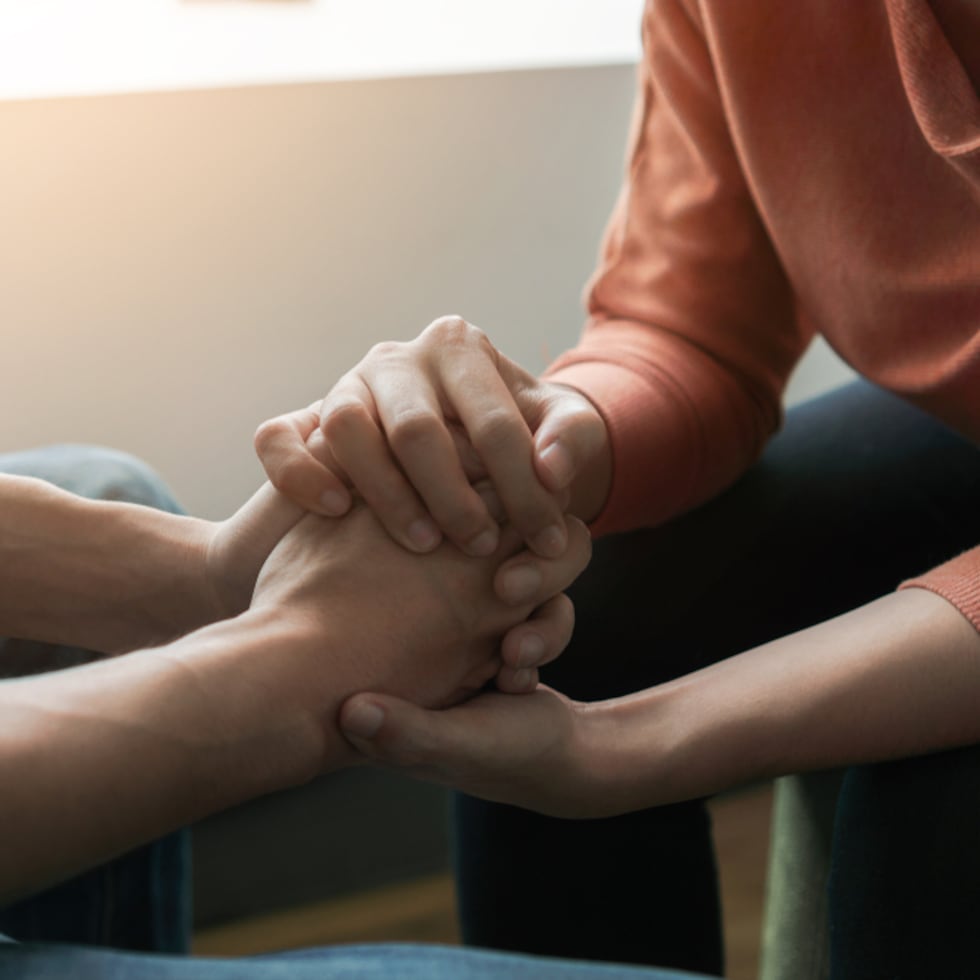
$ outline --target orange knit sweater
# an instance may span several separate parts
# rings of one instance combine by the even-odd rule
[[[553,364],[548,377],[579,387],[595,401],[608,425],[615,464],[610,499],[594,527],[599,532],[656,524],[711,497],[746,471],[780,422],[784,383],[816,331],[860,374],[922,407],[980,444],[980,99],[971,79],[980,77],[980,66],[962,62],[926,0],[751,0],[648,0],[643,22],[644,50],[626,181],[606,234],[599,268],[587,292],[590,319],[580,344]],[[949,598],[980,630],[980,546],[913,582]]]

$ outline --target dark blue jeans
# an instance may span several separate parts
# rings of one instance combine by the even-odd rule
[[[48,945],[20,945],[0,943],[0,980],[708,980],[686,973],[639,968],[605,963],[588,963],[431,945],[384,944],[303,950],[245,959],[195,958],[122,953],[89,947]]]
[[[756,466],[722,496],[665,526],[598,540],[592,565],[571,591],[578,611],[575,637],[568,651],[544,672],[544,680],[578,699],[597,700],[651,686],[861,605],[894,589],[902,581],[980,542],[980,451],[927,415],[861,381],[795,408]],[[702,800],[596,821],[563,821],[461,796],[456,801],[455,857],[465,940],[476,945],[554,955],[656,964],[720,975],[723,971],[721,923],[709,818]],[[833,978],[980,976],[980,944],[973,939],[980,916],[980,763],[976,749],[848,771],[838,807],[830,907]]]

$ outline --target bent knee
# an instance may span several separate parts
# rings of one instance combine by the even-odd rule
[[[182,511],[163,479],[146,463],[129,453],[101,446],[65,444],[44,447],[0,456],[0,471],[8,474],[37,477],[76,494],[90,499],[119,501],[140,504],[175,513]]]

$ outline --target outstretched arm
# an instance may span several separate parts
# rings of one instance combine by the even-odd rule
[[[5,787],[0,812],[0,830],[8,844],[0,882],[0,906],[227,806],[304,778],[317,736],[307,715],[281,713],[275,726],[269,718],[264,731],[258,714],[264,692],[248,690],[247,664],[311,642],[292,624],[269,611],[261,615],[249,613],[196,632],[172,644],[135,655],[0,684],[0,779]]]
[[[544,687],[522,698],[486,694],[449,711],[428,712],[388,697],[363,693],[345,703],[340,720],[351,742],[369,758],[483,797],[569,818],[604,816],[705,795],[742,782],[793,772],[917,755],[980,741],[980,634],[955,606],[931,592],[915,588],[892,594],[832,620],[772,642],[666,684],[626,697],[593,704],[575,703]]]

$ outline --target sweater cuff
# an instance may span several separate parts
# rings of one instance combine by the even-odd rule
[[[681,396],[665,384],[652,384],[628,368],[614,363],[591,360],[583,363],[560,362],[547,372],[547,380],[579,389],[594,404],[606,424],[612,457],[610,492],[603,508],[590,525],[591,534],[598,536],[661,523],[683,509],[691,497],[700,441],[696,423]]]
[[[927,589],[943,597],[957,608],[980,633],[980,545],[953,559],[921,575],[901,583],[900,589],[915,587]]]

